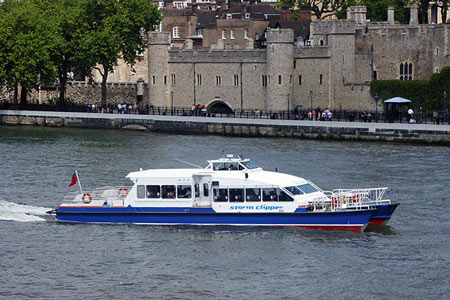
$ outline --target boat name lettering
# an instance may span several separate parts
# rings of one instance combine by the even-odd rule
[[[252,206],[240,205],[236,205],[234,206],[230,206],[230,209],[233,210],[245,210],[243,209],[250,210],[276,210],[283,209],[283,206],[262,205]]]

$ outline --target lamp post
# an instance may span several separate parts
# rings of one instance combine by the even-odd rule
[[[171,91],[171,112],[172,116],[174,111],[173,110],[173,101],[174,93],[175,92]]]
[[[310,110],[311,114],[313,110],[313,92],[314,91],[310,90]]]
[[[447,94],[445,90],[443,94],[444,98],[444,120],[443,120],[445,124],[446,120],[447,104]]]
[[[380,97],[377,92],[375,96],[374,99],[375,97],[376,109],[376,117],[375,115],[376,119],[376,123],[378,123],[378,101]]]
[[[290,119],[290,93],[288,92],[287,96],[288,110],[287,109],[288,114],[287,112],[288,117],[287,117],[289,121]]]

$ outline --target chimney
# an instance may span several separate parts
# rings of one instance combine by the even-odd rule
[[[393,6],[389,6],[388,9],[388,18],[387,20],[389,24],[395,24],[395,20],[394,15],[395,10]]]
[[[418,9],[416,5],[410,7],[410,20],[409,25],[418,25]]]

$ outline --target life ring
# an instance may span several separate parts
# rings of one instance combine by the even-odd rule
[[[92,200],[92,196],[88,193],[87,193],[83,194],[83,195],[82,199],[85,204],[89,204]]]
[[[129,191],[127,187],[122,186],[119,190],[119,196],[125,197],[127,196]]]
[[[332,199],[332,208],[336,208],[338,205],[338,201],[334,196]]]

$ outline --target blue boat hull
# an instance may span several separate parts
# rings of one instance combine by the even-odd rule
[[[59,207],[56,212],[57,220],[65,222],[94,223],[128,223],[162,225],[227,225],[250,226],[289,226],[328,229],[363,230],[367,225],[375,210],[351,210],[335,212],[306,212],[284,213],[216,213],[213,209],[207,208],[142,208],[126,207],[122,208],[110,207]]]
[[[386,223],[391,217],[393,213],[399,204],[397,203],[395,204],[385,204],[374,206],[375,210],[369,222],[369,223],[373,224],[382,225]]]

